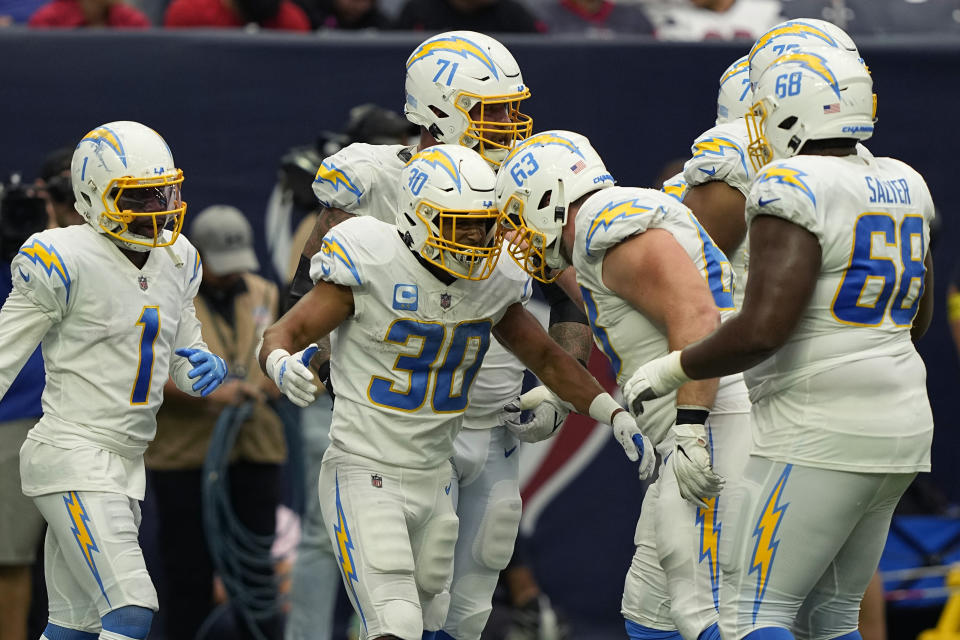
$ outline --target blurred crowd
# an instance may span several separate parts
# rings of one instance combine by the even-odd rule
[[[4,0],[0,2],[0,26],[25,25],[35,28],[109,27],[114,28],[225,28],[272,29],[307,33],[326,30],[407,30],[427,32],[462,29],[493,33],[525,33],[582,34],[599,37],[625,33],[681,41],[753,39],[781,20],[797,17],[819,17],[839,25],[853,36],[904,34],[960,34],[960,0],[392,0]]]

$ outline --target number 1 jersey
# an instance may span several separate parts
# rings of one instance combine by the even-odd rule
[[[803,227],[817,237],[822,251],[820,272],[811,299],[793,334],[776,354],[744,374],[754,406],[754,453],[771,459],[817,467],[866,472],[913,472],[929,470],[929,453],[933,424],[925,385],[926,369],[912,342],[910,330],[923,291],[930,222],[935,210],[924,179],[908,165],[891,158],[803,156],[768,163],[754,179],[747,199],[746,214],[749,225],[760,215],[776,216]]]
[[[453,440],[460,428],[469,393],[491,340],[491,331],[510,305],[522,300],[529,277],[507,257],[501,259],[490,278],[480,281],[456,279],[447,286],[428,271],[402,241],[396,227],[369,217],[356,217],[339,224],[325,236],[321,249],[312,259],[311,277],[352,288],[355,311],[331,335],[331,378],[337,394],[331,429],[331,441],[342,450],[392,465],[420,469],[433,468],[453,456]]]

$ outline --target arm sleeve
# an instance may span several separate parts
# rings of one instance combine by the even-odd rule
[[[541,284],[541,290],[550,308],[550,312],[549,325],[552,326],[559,323],[566,322],[574,322],[586,325],[588,322],[586,316],[583,312],[566,294],[556,283]]]
[[[5,345],[0,351],[0,399],[4,396],[23,366],[54,322],[50,315],[41,309],[21,291],[15,288],[9,295],[0,311],[0,344]]]

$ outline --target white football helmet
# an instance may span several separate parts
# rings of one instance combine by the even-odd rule
[[[721,124],[739,119],[745,114],[753,103],[749,74],[749,62],[747,56],[743,56],[731,64],[721,76],[717,103],[717,116],[715,124]]]
[[[500,244],[497,233],[498,212],[494,205],[495,174],[488,164],[473,150],[457,145],[444,144],[430,147],[414,155],[401,172],[397,226],[407,246],[429,263],[460,278],[471,280],[483,280],[491,275],[499,258]]]
[[[500,223],[503,236],[508,240],[510,254],[525,271],[540,282],[551,282],[559,276],[559,271],[570,265],[560,252],[560,236],[567,221],[570,204],[589,192],[616,185],[614,179],[586,137],[571,131],[554,130],[539,133],[525,140],[510,152],[497,175],[497,205],[501,213]]]
[[[524,82],[519,67],[512,55],[500,42],[486,35],[470,31],[451,31],[434,36],[424,41],[409,57],[406,64],[406,101],[404,112],[410,121],[425,128],[438,142],[465,146],[474,149],[496,168],[518,140],[526,137],[531,133],[532,119],[519,111],[519,103],[531,95]]]
[[[747,150],[756,171],[772,160],[795,156],[807,141],[838,138],[865,140],[873,135],[876,109],[876,98],[872,91],[872,77],[858,59],[843,49],[819,46],[793,50],[775,60],[762,75],[755,90],[756,103],[746,117],[750,142]]]
[[[750,86],[755,91],[760,77],[773,60],[799,47],[824,46],[838,48],[853,54],[855,58],[861,58],[856,45],[850,36],[841,28],[825,20],[803,18],[785,21],[773,27],[758,38],[748,54]]]
[[[87,133],[75,149],[71,164],[72,184],[76,200],[75,208],[90,225],[125,249],[143,251],[173,244],[181,232],[186,207],[179,194],[184,175],[175,165],[170,149],[159,134],[145,125],[130,121],[118,121],[105,124]]]

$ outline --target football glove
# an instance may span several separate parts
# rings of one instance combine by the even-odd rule
[[[547,386],[537,386],[521,395],[516,399],[504,406],[505,418],[505,426],[523,442],[531,443],[547,439],[554,435],[563,423],[573,407],[558,397]],[[532,411],[534,415],[525,421],[521,421],[522,411]]]
[[[268,355],[265,368],[267,373],[273,380],[282,393],[292,402],[298,406],[305,407],[312,403],[316,397],[318,388],[314,382],[314,375],[307,365],[318,349],[317,344],[311,344],[304,350],[291,355],[286,350],[276,349]]]
[[[189,379],[199,378],[192,386],[192,390],[200,392],[201,397],[205,397],[219,387],[227,374],[227,367],[223,359],[212,353],[200,349],[182,348],[176,350],[174,354],[187,358],[193,367],[187,374]]]
[[[633,414],[639,417],[643,412],[643,401],[661,397],[675,390],[691,380],[682,369],[680,359],[681,351],[673,351],[667,355],[653,360],[640,367],[623,385],[623,393],[628,406]]]
[[[710,507],[703,499],[718,496],[724,485],[725,480],[712,469],[710,452],[707,448],[707,440],[704,424],[676,424],[671,428],[676,438],[673,459],[673,471],[676,478],[681,496],[705,509]]]

